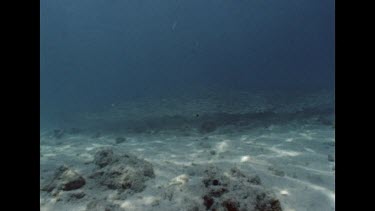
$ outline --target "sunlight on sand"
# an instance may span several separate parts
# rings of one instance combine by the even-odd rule
[[[287,142],[291,142],[295,139],[291,138],[288,138],[284,141]]]
[[[99,144],[93,143],[92,146],[96,148],[103,147],[112,147],[112,145],[108,144]]]
[[[241,162],[246,162],[251,161],[251,157],[249,156],[242,156],[241,159],[240,163]]]
[[[248,138],[249,137],[244,135],[242,136],[241,136],[240,140],[243,141],[247,140]]]
[[[229,140],[225,140],[223,141],[219,143],[218,143],[216,147],[219,152],[223,152],[227,150],[228,150],[229,146],[228,144]]]
[[[49,154],[44,154],[45,157],[56,157],[56,154],[52,153],[47,153]]]
[[[72,145],[64,145],[59,147],[58,146],[57,150],[62,151],[62,150],[66,150],[72,147],[70,146]]]
[[[302,137],[307,139],[308,140],[312,140],[313,139],[312,135],[314,134],[308,133],[300,133],[299,135],[303,136]]]
[[[87,151],[91,151],[95,149],[95,147],[86,147],[85,150]]]
[[[315,151],[309,148],[307,148],[305,147],[304,149],[309,152],[313,153],[317,153]]]
[[[331,201],[333,204],[335,201],[335,194],[334,192],[329,190],[326,188],[312,184],[307,182],[302,182],[308,185],[309,187],[326,195]]]
[[[304,166],[298,165],[294,165],[294,167],[300,168],[305,170],[308,171],[309,171],[323,175],[332,175],[332,172],[330,171],[325,171],[311,168]]]
[[[89,160],[94,158],[95,157],[91,154],[87,153],[81,153],[83,154],[79,154],[79,158],[80,157],[84,159],[88,159]]]
[[[125,202],[121,204],[121,208],[128,209],[133,209],[134,211],[135,207],[134,205],[133,207],[133,203],[129,201],[125,201]]]
[[[282,150],[275,147],[272,147],[268,150],[270,150],[277,153],[278,154],[274,156],[276,157],[280,157],[289,156],[294,157],[299,155],[302,153],[298,152],[289,150]]]

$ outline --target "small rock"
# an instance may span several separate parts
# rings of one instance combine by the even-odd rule
[[[335,161],[335,159],[333,155],[329,154],[328,157],[328,161],[333,162]]]
[[[95,155],[94,162],[100,168],[96,168],[94,172],[89,176],[90,179],[94,179],[100,184],[110,189],[122,191],[129,190],[136,192],[141,192],[146,187],[145,182],[149,179],[156,177],[153,170],[152,164],[142,159],[138,159],[138,158],[130,154],[121,154],[123,155],[114,154],[111,149],[103,149],[98,151]]]
[[[215,150],[211,150],[210,153],[211,155],[215,155],[216,153],[216,151]]]
[[[122,143],[126,141],[126,138],[122,137],[118,137],[117,139],[116,137],[116,144],[118,144]]]
[[[273,168],[274,167],[269,167],[268,169],[273,172],[273,174],[277,176],[284,177],[285,176],[285,172],[281,170]]]
[[[203,203],[207,210],[211,209],[210,208],[214,203],[214,199],[211,197],[207,195],[203,196]]]
[[[82,191],[76,191],[78,192],[73,192],[69,194],[68,199],[68,201],[72,201],[81,199],[81,198],[85,197],[86,194]]]
[[[76,172],[71,169],[65,165],[61,166],[57,169],[53,178],[49,183],[42,188],[43,191],[51,192],[54,190],[59,190],[68,191],[78,189],[85,185],[86,182],[84,178]]]
[[[222,204],[222,206],[226,208],[229,211],[239,211],[239,203],[236,201],[228,199],[229,200],[225,200]]]
[[[153,207],[158,206],[160,204],[160,200],[159,199],[157,199],[155,200],[151,203],[152,208]]]
[[[275,169],[274,174],[281,177],[285,176],[285,172],[280,170],[276,170]]]

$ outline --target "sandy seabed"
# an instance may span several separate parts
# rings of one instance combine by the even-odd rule
[[[222,103],[219,97],[203,98],[190,104],[162,99],[157,106],[152,100],[146,102],[153,107],[152,120],[143,126],[134,121],[138,118],[141,122],[147,122],[147,108],[146,103],[122,105],[108,112],[85,115],[86,119],[69,128],[65,124],[63,129],[41,130],[41,177],[40,210],[161,210],[246,210],[280,210],[274,207],[260,207],[248,208],[252,196],[241,197],[247,191],[252,191],[256,194],[265,192],[270,197],[278,201],[282,210],[289,211],[317,210],[322,211],[335,210],[335,141],[334,120],[325,117],[335,115],[326,111],[333,99],[330,94],[315,94],[275,103],[263,94],[256,95],[251,103],[241,100],[242,105],[235,109],[231,100]],[[111,171],[115,168],[124,168],[127,173],[129,165],[136,181],[129,186],[122,184],[126,175],[117,182],[107,180],[118,177],[114,174],[108,176],[105,171]],[[136,169],[146,164],[151,166],[153,173],[143,178],[144,169]],[[100,157],[101,150],[110,150],[116,157]],[[262,183],[244,182],[241,178],[255,178],[256,175]],[[125,116],[129,117],[122,131],[118,121]],[[209,177],[217,177],[210,186],[205,183]],[[112,118],[114,127],[101,126],[98,122],[109,125]],[[62,179],[74,180],[69,187]],[[257,106],[243,109],[245,103]],[[61,168],[64,164],[69,170],[62,173]],[[76,182],[78,177],[83,178],[84,183]],[[100,161],[105,163],[104,167],[98,166]],[[179,110],[178,103],[186,107]],[[52,186],[47,192],[45,185]],[[178,118],[174,112],[181,111]],[[250,113],[261,113],[261,115],[250,115]],[[272,114],[265,115],[270,109]],[[128,127],[137,124],[137,128]],[[95,174],[101,174],[96,180]],[[223,192],[217,192],[219,186]],[[229,116],[227,111],[233,111]],[[165,119],[166,112],[169,116]]]

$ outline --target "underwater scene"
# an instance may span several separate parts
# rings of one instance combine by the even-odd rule
[[[40,211],[269,211],[335,211],[335,2],[330,0],[79,0],[40,0]]]

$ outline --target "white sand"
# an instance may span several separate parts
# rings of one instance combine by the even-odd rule
[[[221,168],[227,170],[236,165],[241,171],[250,174],[258,174],[264,186],[275,193],[285,211],[326,211],[335,209],[334,162],[328,160],[328,155],[334,156],[334,129],[329,125],[292,122],[288,124],[274,125],[249,129],[243,129],[228,133],[232,129],[220,128],[214,132],[204,135],[195,132],[187,135],[167,131],[153,134],[119,133],[103,133],[102,137],[95,139],[86,133],[75,135],[68,135],[60,140],[50,139],[48,135],[41,135],[41,183],[47,179],[60,164],[67,164],[84,176],[89,175],[93,168],[91,163],[95,151],[99,148],[105,146],[111,147],[117,152],[129,152],[152,163],[156,177],[146,182],[146,189],[123,200],[112,199],[111,197],[115,192],[102,189],[89,189],[90,183],[83,188],[87,196],[80,200],[68,202],[64,201],[57,202],[46,194],[41,191],[41,210],[84,210],[91,196],[103,197],[108,196],[107,200],[120,205],[125,210],[182,210],[181,203],[185,193],[174,194],[173,204],[161,199],[160,187],[166,187],[170,185],[182,185],[197,182],[201,175],[189,175],[186,170],[188,166],[214,164]],[[119,144],[115,144],[115,137],[126,137],[127,141]]]

